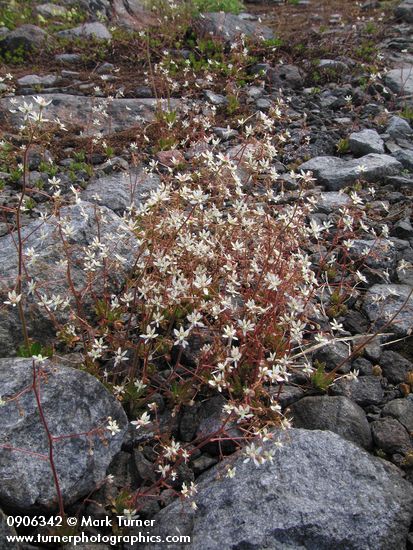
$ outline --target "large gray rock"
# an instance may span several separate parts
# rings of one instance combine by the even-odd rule
[[[111,0],[62,0],[59,2],[65,6],[79,8],[89,16],[88,18],[93,20],[100,19],[103,17],[109,17],[111,6]]]
[[[144,200],[150,193],[158,188],[160,184],[160,178],[153,174],[146,174],[142,168],[136,170],[134,169],[126,172],[122,172],[98,178],[92,181],[82,193],[83,200],[103,205],[118,213],[124,212],[129,206],[133,205],[137,208],[143,204]]]
[[[347,397],[359,405],[363,407],[371,405],[379,405],[383,403],[384,395],[380,379],[375,376],[361,376],[356,379],[341,378],[334,382],[330,389],[331,393],[334,395],[338,395]]]
[[[392,276],[397,264],[397,253],[394,247],[391,246],[391,242],[386,239],[375,238],[377,239],[354,239],[349,254],[350,258],[361,265],[360,267],[370,283],[382,282],[385,280],[383,272],[386,271]]]
[[[73,263],[71,270],[71,277],[76,291],[80,292],[85,306],[90,305],[92,299],[90,293],[83,291],[87,284],[87,274],[84,270],[86,250],[100,232],[100,242],[107,247],[108,261],[116,263],[111,269],[111,284],[116,285],[121,283],[127,271],[133,266],[137,245],[136,238],[131,231],[124,227],[122,220],[111,210],[81,200],[78,204],[66,207],[61,210],[61,219],[71,225],[73,232],[67,242],[70,247]],[[74,301],[67,279],[67,270],[65,264],[61,262],[65,257],[64,247],[59,234],[58,219],[53,216],[43,224],[35,220],[22,229],[25,257],[28,249],[33,248],[35,253],[35,261],[29,265],[26,258],[27,277],[23,280],[23,290],[26,294],[28,278],[36,282],[38,295],[28,296],[24,304],[30,337],[43,342],[54,335],[54,327],[50,320],[51,315],[47,311],[46,307],[39,305],[40,295],[55,296],[59,295],[64,302],[67,298],[74,307]],[[15,235],[6,235],[0,239],[0,249],[2,253],[0,267],[1,294],[5,295],[4,290],[14,288],[18,270],[18,256],[16,250]],[[0,316],[0,356],[14,355],[21,342],[21,328],[16,309],[11,307]],[[61,305],[57,307],[49,306],[57,322],[67,322],[70,310]],[[90,274],[97,279],[101,277],[102,270],[98,268]],[[96,207],[101,217],[99,228],[96,220]],[[116,253],[125,259],[116,262]],[[102,287],[95,285],[95,290]]]
[[[298,89],[303,87],[305,76],[304,72],[297,66],[290,64],[284,64],[282,65],[278,65],[274,67],[269,67],[266,73],[266,79],[272,87],[281,88],[290,87],[294,89]]]
[[[397,419],[389,417],[385,417],[371,423],[371,428],[374,442],[376,447],[388,454],[400,453],[405,454],[412,450],[411,439],[407,431]]]
[[[59,17],[67,15],[67,10],[65,7],[55,4],[50,3],[47,3],[36,6],[35,11],[40,15],[44,17]]]
[[[144,3],[139,0],[112,0],[111,5],[111,9],[109,14],[112,21],[118,25],[124,27],[134,30],[138,30],[146,28],[155,24],[156,22],[156,18],[153,13],[144,6]]]
[[[337,191],[342,188],[353,183],[360,178],[369,181],[380,181],[386,176],[396,174],[402,170],[402,165],[395,159],[388,155],[371,153],[358,159],[346,160],[337,157],[325,156],[316,157],[302,164],[298,169],[312,172],[319,183],[325,185],[328,190]],[[364,167],[364,170],[359,168]]]
[[[152,98],[134,99],[109,99],[88,97],[57,93],[58,94],[37,94],[37,96],[53,102],[44,109],[45,117],[52,121],[57,117],[65,124],[77,126],[86,134],[107,134],[112,132],[126,129],[137,125],[140,119],[148,122],[154,119],[154,114],[158,107],[162,105],[164,109],[168,108],[167,104]],[[23,95],[12,98],[7,97],[0,99],[0,123],[10,122],[16,129],[20,127],[25,117],[18,109],[24,102],[34,104],[33,95],[27,96]],[[171,98],[169,102],[170,109],[177,109],[179,105],[179,100]],[[107,118],[94,111],[98,107],[107,112]],[[92,124],[95,119],[100,121],[99,125]]]
[[[368,421],[363,409],[346,397],[338,396],[312,396],[301,399],[289,407],[293,418],[294,427],[315,430],[329,430],[358,445],[367,449],[370,449],[372,445],[372,437]]]
[[[8,33],[0,39],[0,53],[5,54],[8,52],[13,55],[15,53],[21,51],[26,52],[42,46],[48,35],[45,31],[35,25],[25,24]]]
[[[405,149],[401,149],[394,152],[393,155],[403,166],[406,170],[413,171],[413,151],[412,151]]]
[[[396,17],[404,21],[409,23],[413,23],[413,0],[405,0],[397,6],[396,7],[394,11]]]
[[[156,516],[156,525],[150,535],[171,535],[171,526],[178,526],[180,534],[191,536],[191,547],[195,550],[233,550],[238,549],[305,550],[383,550],[404,548],[413,510],[413,490],[411,485],[402,478],[394,467],[330,432],[293,429],[285,433],[283,448],[273,448],[271,442],[264,443],[265,449],[274,449],[273,461],[256,468],[251,462],[245,463],[243,453],[230,463],[237,468],[235,478],[218,476],[219,466],[201,476],[196,498],[198,510],[194,511],[188,506],[183,509],[180,501],[174,502]],[[185,550],[185,544],[155,544],[142,546],[152,550],[165,549]]]
[[[17,80],[19,86],[53,86],[58,82],[59,78],[55,75],[41,75],[43,76],[35,75],[25,75]]]
[[[113,457],[120,449],[128,423],[126,416],[120,404],[96,378],[83,371],[64,366],[58,361],[47,361],[41,368],[41,376],[38,381],[43,413],[50,432],[55,438],[71,434],[95,432],[87,436],[77,436],[61,439],[54,442],[54,459],[62,495],[67,505],[92,491],[103,479]],[[0,504],[13,509],[28,511],[44,508],[56,509],[56,491],[48,458],[49,448],[45,429],[40,417],[34,393],[31,388],[33,381],[32,359],[0,359],[0,379],[1,397],[6,403],[0,409],[0,473],[2,481],[0,489]],[[121,431],[112,436],[106,428],[109,417],[116,421]],[[44,455],[45,460],[33,453]]]
[[[233,42],[242,34],[255,39],[263,38],[268,39],[274,38],[273,32],[270,28],[255,21],[250,16],[246,17],[246,14],[241,15],[237,15],[229,13],[219,12],[201,14],[195,24],[199,33],[206,37],[213,36],[223,39],[229,42]]]
[[[413,65],[405,65],[405,66],[398,68],[393,69],[386,73],[385,78],[385,82],[390,89],[395,93],[405,95],[409,95],[413,93]]]
[[[386,404],[383,410],[383,416],[389,416],[396,419],[411,433],[413,433],[413,399],[410,397],[402,399],[395,399]]]
[[[58,36],[72,38],[93,38],[101,40],[110,40],[112,36],[108,29],[103,23],[97,22],[93,22],[89,23],[85,23],[74,28],[64,30],[57,33]]]
[[[0,509],[0,550],[22,550],[20,545],[17,541],[12,542],[12,539],[7,539],[7,537],[16,537],[17,534],[14,528],[7,525],[7,517]]]
[[[407,140],[413,138],[413,130],[407,121],[407,120],[397,116],[392,116],[386,129],[386,133],[395,139],[405,139]]]
[[[329,192],[321,193],[318,198],[316,206],[317,210],[323,213],[329,214],[339,209],[350,205],[351,201],[350,197],[346,194],[342,192],[336,192],[333,191]]]
[[[390,350],[386,350],[381,355],[378,363],[382,369],[383,375],[387,378],[390,383],[397,385],[397,384],[406,382],[406,378],[409,373],[413,373],[413,363],[409,361],[404,357],[398,353]]]
[[[388,330],[402,336],[409,334],[413,328],[413,306],[412,287],[406,285],[388,284],[376,284],[371,287],[366,294],[364,300],[363,308],[370,320],[375,324],[376,328],[380,328],[385,325],[394,317],[389,325]]]
[[[327,344],[315,352],[312,357],[313,361],[317,361],[325,364],[326,371],[331,371],[340,366],[338,370],[339,373],[348,373],[351,368],[351,362],[347,359],[351,353],[351,347],[343,342],[333,342]]]
[[[356,155],[362,156],[371,153],[384,154],[384,143],[377,131],[370,129],[366,129],[361,131],[350,134],[349,139],[349,147],[352,152]]]

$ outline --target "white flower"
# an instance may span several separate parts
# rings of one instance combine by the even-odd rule
[[[238,340],[238,338],[236,336],[236,329],[231,325],[226,325],[224,328],[224,332],[222,336],[223,338],[233,340]]]
[[[127,360],[126,354],[127,356],[127,350],[124,351],[119,347],[116,352],[114,365],[115,367],[122,363],[122,362]]]
[[[147,425],[151,423],[150,416],[146,411],[145,411],[138,420],[134,421],[131,422],[132,425],[135,425],[137,430],[142,427]]]
[[[174,335],[177,339],[173,342],[175,346],[180,345],[184,348],[188,347],[188,342],[186,339],[189,335],[190,330],[189,329],[185,330],[181,325],[179,329],[180,330],[174,329]]]
[[[47,100],[43,97],[39,96],[35,96],[37,97],[33,97],[34,101],[42,108],[44,108],[51,104],[52,102],[52,100]]]
[[[281,283],[281,280],[276,274],[272,273],[268,273],[265,278],[265,279],[268,284],[267,288],[270,290],[277,290],[277,289]]]
[[[22,296],[20,293],[18,296],[15,290],[8,292],[8,300],[3,302],[3,303],[7,305],[12,305],[14,308],[21,300]]]
[[[156,328],[151,328],[150,325],[147,325],[146,330],[146,334],[141,334],[140,337],[144,339],[145,343],[145,344],[152,339],[156,339],[155,338],[160,335],[156,333]]]
[[[116,420],[113,420],[112,417],[108,417],[108,423],[106,427],[106,429],[110,431],[112,436],[120,432],[121,431]]]

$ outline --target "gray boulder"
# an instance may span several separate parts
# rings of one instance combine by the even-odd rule
[[[375,324],[376,328],[380,328],[390,322],[388,330],[402,336],[409,335],[413,327],[413,306],[412,287],[406,285],[388,284],[374,284],[367,292],[364,298],[363,308],[371,322]]]
[[[93,22],[89,23],[86,23],[74,28],[64,30],[57,33],[58,36],[72,38],[93,38],[101,40],[110,40],[112,36],[108,29],[103,23],[97,22]]]
[[[351,151],[356,155],[360,156],[365,155],[371,153],[384,154],[384,143],[379,134],[374,130],[370,129],[366,129],[361,131],[350,134],[349,139],[349,147]]]
[[[124,27],[134,30],[138,30],[146,28],[155,24],[156,22],[156,18],[152,12],[144,6],[144,2],[137,0],[112,0],[111,7],[109,15],[111,20],[118,25]]]
[[[401,355],[399,353],[389,350],[385,350],[380,357],[379,364],[382,369],[383,374],[391,384],[397,384],[405,382],[407,374],[413,371],[413,364]]]
[[[57,94],[35,94],[51,102],[44,110],[46,118],[52,121],[57,117],[65,124],[79,127],[87,135],[99,133],[105,134],[126,129],[137,125],[141,119],[148,122],[153,120],[155,111],[160,107],[168,109],[167,104],[152,98],[134,99],[112,99],[98,98],[56,93]],[[20,95],[13,98],[5,97],[0,99],[0,124],[8,122],[17,129],[22,125],[25,116],[17,109],[25,103],[33,103],[33,96]],[[169,108],[173,110],[179,108],[179,100],[172,98],[169,102]],[[93,111],[98,106],[103,107],[107,114],[106,118]],[[96,118],[100,121],[98,127],[92,124]],[[14,104],[10,99],[16,100]]]
[[[312,172],[319,183],[323,184],[329,190],[336,191],[353,183],[360,178],[369,181],[380,181],[386,176],[396,174],[402,170],[402,166],[397,160],[390,156],[385,154],[376,154],[372,153],[358,159],[346,160],[337,157],[325,156],[316,157],[302,164],[298,169]]]
[[[412,449],[411,441],[408,433],[399,421],[394,418],[386,417],[371,423],[371,428],[374,441],[376,447],[388,454],[400,453],[404,454],[408,452]]]
[[[133,205],[138,209],[143,203],[145,198],[159,187],[160,183],[159,177],[153,174],[147,174],[140,168],[98,178],[89,183],[85,191],[82,192],[82,199],[87,201],[105,206],[117,213],[123,213],[129,206]]]
[[[67,15],[67,10],[65,7],[55,4],[50,3],[47,3],[36,6],[35,11],[40,15],[44,17],[59,17]]]
[[[351,204],[351,200],[349,196],[342,192],[336,192],[332,191],[330,192],[321,193],[317,201],[316,207],[318,211],[322,213],[329,214],[333,212]]]
[[[347,397],[362,407],[365,407],[371,405],[378,405],[382,404],[384,397],[383,389],[382,388],[380,378],[373,376],[362,376],[355,379],[340,378],[331,386],[330,390],[333,395],[338,395]]]
[[[252,38],[259,39],[259,38],[268,39],[274,38],[273,31],[268,27],[257,22],[250,16],[245,16],[248,14],[237,15],[229,13],[219,12],[201,14],[195,24],[198,32],[205,37],[212,36],[231,42],[235,40],[242,34]]]
[[[214,468],[201,476],[196,497],[197,512],[177,501],[168,506],[155,517],[157,524],[150,534],[164,536],[171,534],[171,526],[178,526],[180,534],[191,536],[191,547],[195,550],[232,550],[236,549],[307,550],[383,550],[404,549],[413,511],[413,488],[400,475],[396,468],[364,451],[331,432],[311,431],[292,429],[284,434],[284,447],[273,448],[271,441],[264,444],[265,449],[274,451],[273,461],[256,468],[251,462],[244,463],[245,455],[241,454],[229,463],[236,468],[236,475],[232,479],[219,474],[221,467]],[[150,550],[166,549],[183,550],[188,547],[183,544],[155,544],[142,546]]]
[[[411,433],[413,433],[413,399],[408,397],[403,399],[395,399],[386,404],[383,410],[383,416],[389,416],[396,419]]]
[[[405,0],[397,6],[396,7],[394,11],[396,18],[400,19],[408,23],[413,23],[413,0]]]
[[[54,442],[54,459],[61,491],[66,505],[89,493],[103,480],[111,460],[120,449],[128,424],[126,416],[120,404],[96,378],[83,371],[64,366],[58,361],[48,361],[41,366],[41,374],[38,379],[43,413],[47,422],[50,433],[56,438],[67,435],[90,432],[89,436],[77,436],[61,439]],[[49,449],[45,429],[39,415],[34,392],[30,389],[33,382],[32,359],[0,359],[0,380],[1,396],[5,404],[0,409],[0,458],[2,483],[0,489],[0,503],[12,509],[21,510],[56,509],[56,492],[48,457]],[[118,423],[119,432],[113,436],[106,428],[109,416]],[[34,454],[46,455],[46,460]]]
[[[55,75],[41,75],[43,76],[35,75],[25,75],[17,80],[18,86],[53,86],[58,82],[59,78]]]
[[[351,353],[351,347],[343,342],[333,342],[327,344],[318,350],[313,355],[313,361],[317,361],[325,364],[326,371],[331,371],[341,365],[337,372],[342,373],[348,373],[351,368],[351,362],[347,359]]]
[[[0,42],[0,53],[4,54],[8,52],[11,54],[21,51],[27,52],[33,50],[42,46],[48,35],[45,31],[35,25],[25,24],[8,33],[1,37]]]
[[[65,251],[59,234],[58,219],[53,216],[42,224],[35,220],[23,228],[22,233],[25,253],[31,247],[35,254],[34,262],[28,265],[26,260],[27,275],[23,282],[23,293],[27,292],[27,283],[29,279],[36,282],[38,295],[28,296],[24,304],[29,333],[35,339],[44,342],[54,335],[54,327],[50,319],[53,315],[58,324],[67,322],[70,310],[62,306],[48,306],[52,313],[48,313],[46,307],[39,305],[41,294],[49,297],[59,295],[64,302],[67,298],[74,307],[73,298],[67,280],[67,272],[65,264],[60,261],[65,258]],[[128,270],[133,266],[135,253],[137,249],[136,238],[131,231],[124,227],[121,219],[111,210],[105,207],[98,207],[90,203],[81,201],[77,204],[61,209],[61,219],[65,219],[72,229],[72,233],[67,240],[73,262],[71,276],[76,291],[80,292],[85,306],[91,305],[91,295],[83,290],[87,284],[87,274],[84,270],[86,250],[100,231],[100,242],[107,247],[109,261],[116,261],[116,253],[125,259],[113,266],[111,284],[115,286],[120,283]],[[0,247],[2,254],[0,265],[1,294],[6,295],[5,290],[14,288],[18,270],[18,259],[14,235],[6,235],[0,239]],[[0,316],[0,356],[14,355],[18,346],[21,342],[21,329],[16,308],[10,308]],[[96,207],[105,220],[101,219],[99,228],[96,220]],[[101,269],[91,273],[96,278],[101,277]]]
[[[7,537],[15,537],[17,534],[13,527],[8,526],[7,521],[7,516],[0,509],[0,546],[1,550],[21,550],[21,545],[17,542],[12,542],[12,540],[7,540]]]
[[[405,65],[405,66],[393,69],[386,73],[385,78],[385,82],[388,87],[394,92],[398,94],[409,95],[413,93],[413,65]]]
[[[407,140],[413,138],[413,130],[407,121],[407,120],[397,116],[392,116],[386,129],[386,133],[395,139],[405,139]]]
[[[410,171],[413,171],[413,151],[412,151],[405,149],[401,149],[396,151],[392,155],[402,164],[404,168]]]
[[[383,271],[387,270],[390,276],[392,275],[397,263],[397,253],[395,249],[387,239],[378,239],[355,239],[352,244],[349,254],[352,260],[361,263],[361,267],[368,280],[372,283],[378,282],[382,282],[384,278]]]
[[[338,396],[311,396],[306,397],[291,405],[290,410],[293,417],[293,421],[294,427],[315,430],[328,430],[338,434],[345,439],[369,450],[372,445],[372,437],[368,421],[363,409],[346,397]]]
[[[269,67],[266,73],[266,78],[271,86],[277,88],[281,88],[290,87],[294,89],[298,89],[303,87],[305,75],[303,71],[295,65],[289,64],[284,64],[273,67]]]

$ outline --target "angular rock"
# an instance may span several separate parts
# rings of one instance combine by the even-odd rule
[[[209,103],[210,103],[216,106],[221,106],[226,105],[228,101],[226,97],[220,94],[218,94],[210,90],[205,90],[204,93],[205,97]]]
[[[54,75],[45,75],[41,76],[35,75],[26,75],[23,77],[19,78],[17,82],[18,82],[19,86],[51,86],[55,85],[59,78]]]
[[[413,399],[410,397],[402,399],[395,399],[386,404],[383,410],[383,416],[389,416],[396,419],[413,435]]]
[[[382,369],[383,375],[387,378],[390,383],[395,384],[403,383],[406,381],[406,377],[409,372],[413,372],[413,364],[397,352],[386,350],[380,356],[379,364]]]
[[[334,342],[330,344],[327,344],[318,350],[313,355],[313,361],[317,361],[325,364],[326,371],[330,371],[341,365],[337,372],[344,374],[349,372],[351,368],[351,362],[347,359],[351,353],[351,348],[343,342]]]
[[[413,23],[413,0],[405,0],[397,6],[396,7],[394,11],[396,18],[400,19],[408,23]]]
[[[321,69],[332,69],[338,71],[343,71],[348,70],[348,65],[345,63],[341,61],[332,59],[320,59],[318,66]]]
[[[108,17],[110,12],[110,4],[111,4],[110,0],[77,0],[77,4],[91,16],[100,17],[104,16]]]
[[[342,192],[333,192],[329,192],[321,193],[317,202],[316,207],[318,211],[328,214],[351,204],[351,200],[349,196]]]
[[[29,24],[25,24],[8,33],[4,36],[0,38],[0,53],[4,54],[8,52],[12,54],[18,51],[22,50],[26,52],[31,51],[42,46],[47,37],[47,33],[37,26]]]
[[[129,206],[133,205],[137,208],[143,205],[144,199],[148,197],[151,191],[155,191],[160,186],[160,181],[159,177],[153,174],[146,174],[141,168],[131,170],[127,172],[122,172],[98,178],[89,183],[85,191],[82,192],[82,199],[87,201],[105,206],[117,213],[123,213]]]
[[[85,23],[74,28],[64,30],[57,33],[58,36],[72,38],[93,38],[101,40],[110,40],[112,36],[108,29],[103,23],[97,22],[90,23]]]
[[[338,395],[347,397],[362,407],[373,405],[378,405],[382,404],[384,397],[383,389],[382,388],[380,378],[375,376],[362,376],[355,379],[342,378],[338,380],[331,386],[330,390],[333,395]]]
[[[397,259],[395,250],[394,249],[389,241],[385,239],[375,238],[377,239],[353,239],[350,251],[350,256],[353,260],[362,262],[362,267],[366,266],[372,269],[381,271],[386,270],[390,272],[395,268]]]
[[[65,7],[55,4],[50,3],[47,3],[36,6],[35,11],[40,15],[44,17],[59,17],[67,15],[67,10]]]
[[[349,147],[352,152],[356,155],[362,156],[371,153],[384,154],[384,143],[382,139],[378,133],[374,130],[370,129],[366,129],[361,131],[350,134],[349,139]]]
[[[362,408],[346,397],[340,396],[311,396],[306,397],[291,405],[290,410],[293,417],[293,425],[297,428],[303,428],[313,430],[328,430],[338,434],[345,439],[354,443],[368,450],[372,445],[372,436],[367,418]]]
[[[64,366],[57,361],[48,361],[41,366],[38,384],[43,413],[51,434],[55,437],[85,432],[91,435],[66,438],[54,442],[54,460],[61,490],[66,506],[92,491],[104,478],[111,460],[120,449],[128,424],[127,418],[120,404],[96,378],[83,371]],[[0,359],[0,379],[1,397],[7,403],[0,408],[0,443],[11,448],[0,448],[2,483],[0,489],[0,503],[5,506],[26,512],[42,509],[56,509],[56,491],[49,462],[32,453],[38,453],[47,457],[49,450],[45,428],[40,418],[34,392],[30,389],[33,382],[32,359]],[[106,428],[109,416],[118,423],[119,432],[112,436]]]
[[[393,69],[387,72],[385,76],[385,82],[388,87],[394,92],[398,94],[409,95],[413,93],[413,65],[405,65],[405,66],[398,68]]]
[[[270,28],[244,16],[221,12],[213,12],[201,14],[195,24],[197,31],[204,37],[214,36],[225,40],[229,42],[233,42],[242,34],[255,39],[263,38],[268,39],[274,38],[273,32]]]
[[[284,87],[288,86],[294,89],[298,89],[303,87],[304,80],[305,76],[304,72],[296,66],[291,64],[285,64],[274,67],[269,67],[266,73],[266,78],[270,85],[277,88]]]
[[[410,171],[413,171],[413,151],[402,149],[399,150],[392,154],[403,166],[405,168]]]
[[[329,550],[333,548],[351,550],[383,550],[404,548],[412,514],[413,492],[411,485],[403,479],[395,468],[330,432],[291,429],[285,434],[283,447],[274,449],[274,459],[257,468],[250,463],[244,463],[245,455],[240,454],[232,464],[236,469],[235,477],[229,478],[222,475],[217,479],[217,473],[222,471],[219,466],[201,476],[196,497],[199,510],[193,511],[188,504],[183,510],[181,501],[174,502],[156,516],[156,526],[150,533],[166,537],[173,525],[178,525],[180,534],[191,536],[191,548],[204,550],[263,549],[302,550],[306,549]],[[144,549],[159,550],[163,549],[185,550],[185,544],[155,544],[143,545]],[[264,444],[266,450],[273,449],[270,441]]]
[[[226,400],[222,395],[218,395],[202,403],[198,413],[199,422],[196,434],[197,441],[206,441],[210,438],[213,439],[202,446],[202,451],[214,456],[224,453],[228,454],[235,451],[237,439],[242,435],[240,431],[233,422],[227,422],[228,414],[223,410]]]
[[[376,447],[389,454],[400,453],[404,454],[410,450],[412,446],[409,434],[399,421],[394,418],[387,418],[389,417],[372,422],[371,424],[371,428],[374,441]]]
[[[275,385],[270,387],[269,392],[270,394],[283,409],[284,409],[293,403],[297,401],[303,396],[304,392],[300,387],[290,385],[286,384],[282,384],[281,392],[279,386]]]
[[[147,121],[152,121],[157,107],[163,105],[166,110],[167,105],[154,99],[111,99],[87,97],[56,93],[58,94],[36,94],[52,103],[44,109],[45,117],[52,121],[57,117],[65,124],[78,126],[87,134],[99,133],[104,134],[126,129],[137,125],[140,119]],[[15,96],[16,103],[11,103],[11,98],[7,97],[0,99],[0,123],[9,122],[17,129],[23,123],[24,115],[17,110],[24,102],[33,104],[33,96],[23,96]],[[108,114],[107,118],[101,117],[93,109],[98,105],[103,107]],[[179,100],[171,98],[169,104],[171,109],[177,109],[179,105]],[[96,127],[91,123],[97,118],[100,122]],[[10,109],[14,111],[10,114]]]
[[[139,0],[112,0],[111,4],[110,17],[111,21],[120,26],[135,30],[141,30],[153,25],[156,23],[156,18],[153,13],[144,6],[144,3]]]
[[[13,527],[8,526],[7,521],[7,516],[0,509],[0,548],[3,550],[21,550],[21,545],[16,541],[12,542],[12,540],[7,540],[6,537],[15,537],[17,534]]]
[[[388,284],[375,284],[367,292],[364,298],[363,308],[370,320],[375,324],[376,328],[381,328],[390,322],[389,326],[387,330],[402,336],[408,335],[413,328],[413,305],[412,288],[406,285]]]
[[[24,307],[30,336],[44,344],[56,331],[45,306],[38,305],[43,294],[49,299],[53,296],[59,296],[62,301],[68,300],[73,308],[74,304],[67,277],[67,270],[64,262],[65,254],[58,227],[58,219],[53,216],[42,224],[35,220],[22,229],[26,262],[27,274],[23,281],[23,292],[27,293],[28,278],[36,283],[38,294],[27,297]],[[100,232],[100,241],[107,249],[109,262],[114,262],[111,271],[111,284],[115,286],[119,284],[126,273],[134,264],[134,256],[137,250],[136,237],[123,224],[121,219],[111,210],[81,201],[77,204],[61,209],[61,217],[72,230],[71,236],[67,240],[73,262],[71,269],[71,278],[77,292],[82,292],[86,285],[88,276],[84,269],[87,262],[85,251]],[[2,254],[0,265],[0,293],[4,296],[6,291],[14,288],[18,270],[18,259],[14,235],[7,235],[0,239],[0,247]],[[0,315],[0,356],[14,355],[22,340],[20,322],[15,308],[9,307],[6,314]],[[48,306],[58,322],[67,322],[70,310],[61,304],[57,306]],[[31,248],[34,252],[35,258],[33,264],[27,265],[26,251]],[[82,295],[86,313],[88,303],[90,309],[92,297],[85,291]],[[96,220],[96,207],[101,215],[99,228]],[[100,277],[101,269],[90,273],[95,277]]]
[[[407,120],[397,116],[392,116],[386,129],[386,133],[395,139],[401,138],[407,140],[413,138],[413,130],[407,121]]]
[[[398,221],[393,227],[391,231],[391,235],[396,237],[399,239],[408,239],[413,238],[413,228],[408,218]],[[413,154],[412,159],[413,161]]]
[[[319,183],[325,185],[328,190],[337,191],[344,187],[353,183],[360,178],[369,181],[380,181],[386,176],[396,174],[402,170],[402,165],[395,159],[391,156],[371,153],[358,159],[346,160],[337,157],[325,156],[316,157],[302,164],[298,169],[312,172]]]

